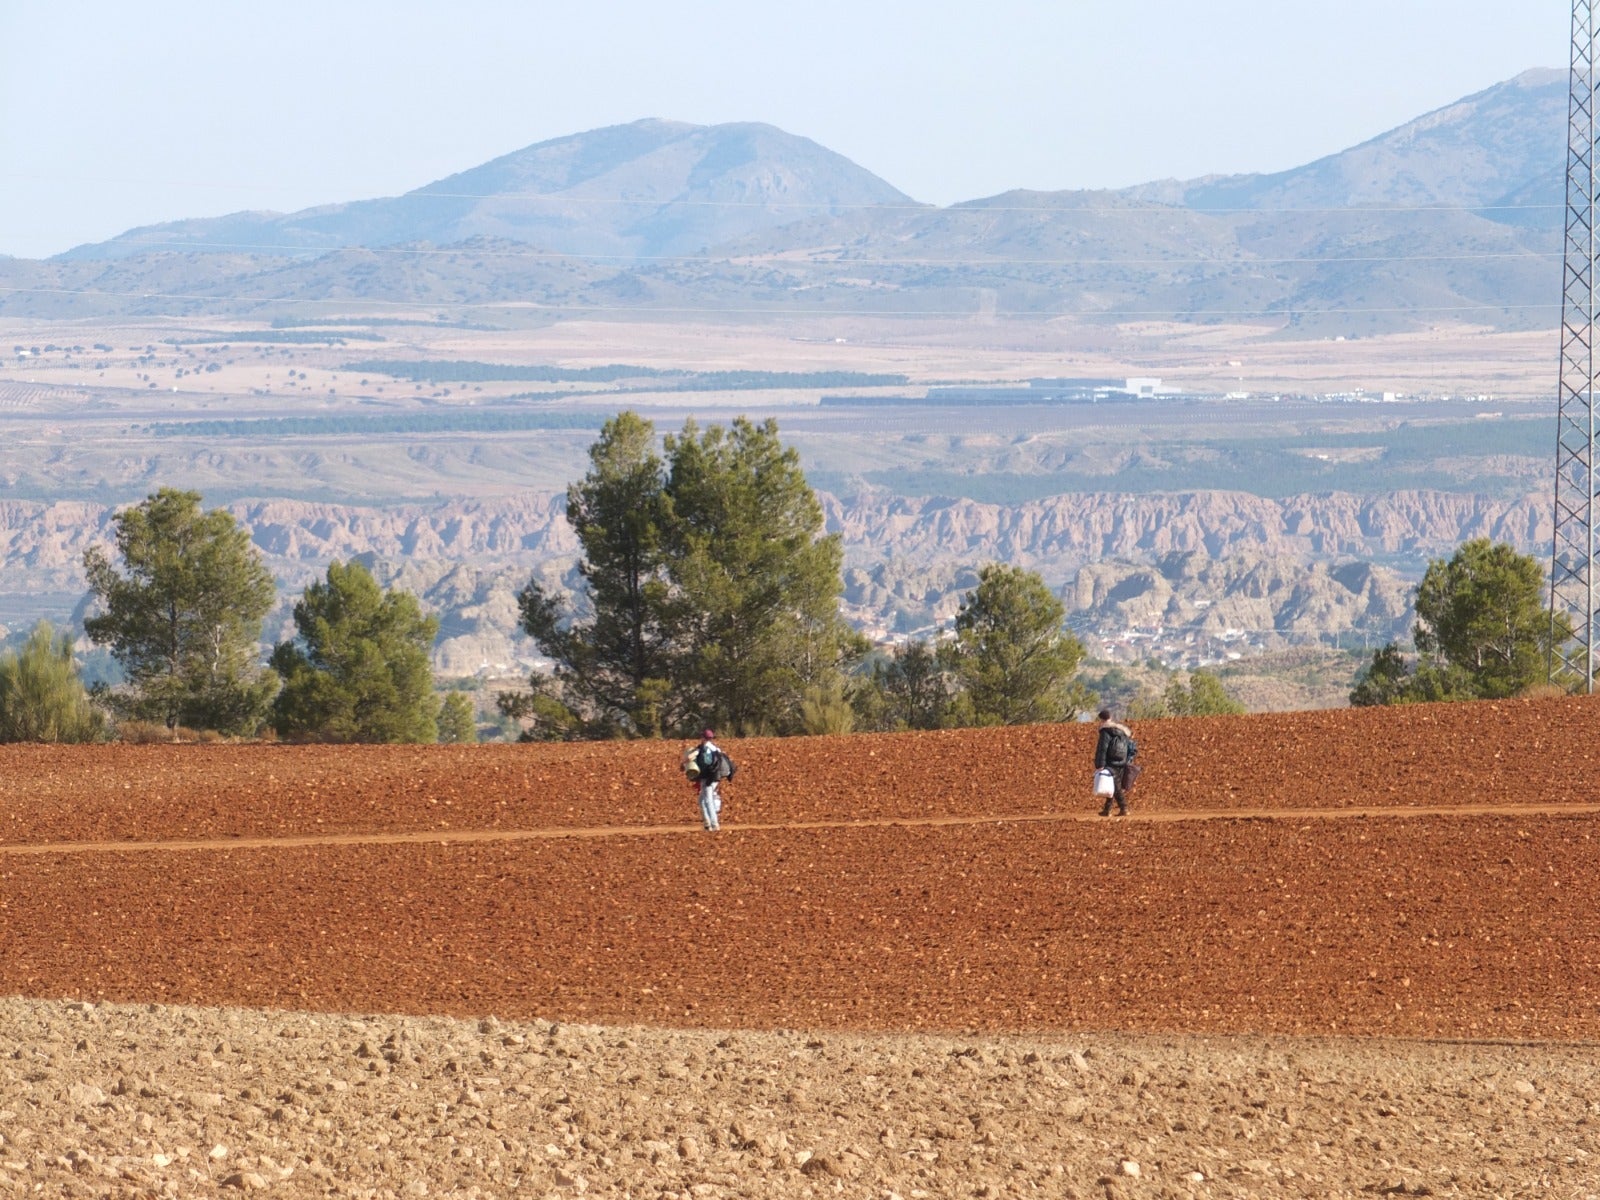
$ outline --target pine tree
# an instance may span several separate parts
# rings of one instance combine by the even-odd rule
[[[477,742],[476,714],[472,699],[462,691],[451,691],[444,696],[440,704],[438,719],[438,742],[452,744],[471,744]]]
[[[839,615],[842,553],[838,535],[823,535],[823,512],[801,469],[797,452],[782,446],[774,420],[756,424],[740,417],[727,429],[712,425],[702,433],[691,419],[679,436],[665,439],[669,465],[664,546],[667,574],[674,587],[665,612],[681,654],[672,665],[674,685],[693,724],[705,723],[740,732],[793,732],[803,727],[802,704],[810,688],[829,694],[836,679],[865,652],[865,643],[850,631]]]
[[[201,512],[199,493],[162,488],[144,501],[116,514],[115,544],[126,573],[119,573],[101,547],[90,548],[83,557],[91,593],[103,611],[85,622],[85,631],[95,644],[108,645],[127,678],[128,688],[111,699],[118,713],[135,718],[230,733],[254,733],[275,694],[276,678],[261,667],[258,644],[262,621],[274,601],[275,585],[244,529],[223,509]]]
[[[1431,668],[1448,676],[1452,669],[1463,674],[1474,696],[1488,699],[1509,697],[1546,678],[1552,641],[1559,645],[1574,636],[1570,622],[1562,613],[1553,623],[1546,605],[1546,580],[1541,563],[1506,544],[1476,539],[1463,543],[1449,560],[1430,561],[1418,590],[1413,640],[1424,661],[1418,675]]]
[[[915,639],[895,648],[887,660],[874,665],[871,680],[882,695],[882,725],[892,730],[915,729],[926,730],[938,728],[950,701],[948,677],[933,647],[925,640]]]
[[[1085,653],[1082,644],[1063,628],[1065,609],[1036,573],[1013,566],[991,564],[981,569],[977,586],[964,598],[955,621],[955,639],[941,648],[943,660],[959,686],[946,720],[955,725],[1008,725],[1074,720],[1089,700],[1086,690],[1072,679]]]
[[[607,422],[589,453],[590,469],[584,478],[567,489],[567,517],[584,552],[579,567],[593,616],[575,621],[561,600],[533,581],[518,596],[523,628],[556,663],[555,682],[561,698],[545,697],[568,711],[563,727],[593,736],[624,735],[660,736],[663,720],[677,724],[671,685],[672,657],[665,622],[668,588],[665,572],[662,527],[666,512],[663,463],[654,450],[653,424],[629,411]]]
[[[1398,646],[1391,642],[1375,651],[1368,665],[1357,675],[1354,687],[1349,696],[1350,705],[1357,707],[1389,705],[1405,699],[1409,676],[1404,658]]]
[[[383,591],[369,571],[358,562],[329,564],[325,583],[312,583],[293,610],[299,640],[278,644],[270,662],[285,682],[273,707],[273,725],[281,737],[332,742],[407,743],[437,741],[439,704],[434,695],[429,653],[438,629],[437,619],[423,615],[415,597],[405,591]]]
[[[1391,644],[1377,650],[1349,696],[1353,705],[1493,699],[1516,695],[1545,681],[1552,649],[1575,636],[1571,622],[1565,614],[1552,615],[1545,606],[1547,583],[1541,563],[1508,545],[1477,538],[1461,544],[1450,559],[1431,560],[1417,591],[1413,639],[1420,658],[1410,673],[1398,648]]]

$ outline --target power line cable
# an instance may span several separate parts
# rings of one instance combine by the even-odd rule
[[[1214,266],[1237,267],[1308,264],[1493,261],[1527,259],[1561,259],[1561,250],[1409,255],[1314,255],[1224,258],[1211,257],[1093,258],[1013,258],[991,257],[951,258],[886,258],[878,257],[798,258],[783,252],[743,255],[647,255],[607,254],[566,251],[480,249],[461,245],[439,247],[338,245],[317,247],[277,243],[239,243],[172,241],[140,241],[140,247],[160,247],[193,252],[238,251],[262,251],[287,257],[313,255],[325,257],[341,253],[431,257],[445,256],[514,259],[635,263],[694,263],[736,266],[769,264],[796,268],[876,266]]]
[[[539,192],[499,192],[481,193],[435,190],[425,187],[397,195],[316,205],[311,208],[345,207],[421,199],[530,201],[582,207],[752,209],[782,212],[910,212],[931,215],[984,215],[998,213],[1189,214],[1200,216],[1219,214],[1259,214],[1413,213],[1432,214],[1564,210],[1564,204],[1438,202],[1431,204],[1366,204],[1283,206],[1158,204],[1146,202],[1119,204],[989,204],[984,197],[943,206],[922,202],[857,202],[781,200],[725,200],[677,197],[634,199]],[[64,182],[130,184],[172,186],[171,180],[78,177]],[[1126,189],[1062,189],[1037,194],[1066,197],[1136,191],[1146,184]],[[260,190],[256,188],[205,181],[187,181],[182,186],[195,189]],[[50,181],[59,177],[0,172],[0,179]]]
[[[895,309],[848,309],[736,306],[695,306],[544,304],[526,301],[456,301],[424,298],[394,299],[355,297],[308,298],[292,296],[262,297],[60,288],[27,288],[0,286],[0,294],[69,296],[85,298],[165,300],[219,304],[381,306],[463,310],[521,310],[533,313],[620,313],[640,315],[748,315],[810,317],[925,317],[969,321],[974,315],[1012,319],[1056,319],[1064,316],[1153,318],[1260,317],[1418,313],[1510,312],[1560,310],[1561,304],[1491,304],[1242,309],[1053,309],[1049,310]]]

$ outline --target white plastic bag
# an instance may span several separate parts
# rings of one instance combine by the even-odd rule
[[[1101,768],[1094,772],[1093,794],[1097,797],[1112,797],[1115,792],[1115,781],[1113,773],[1110,769]]]

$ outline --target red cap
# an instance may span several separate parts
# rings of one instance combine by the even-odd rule
[[[709,728],[703,729],[703,739],[712,739],[714,736],[714,731]]]

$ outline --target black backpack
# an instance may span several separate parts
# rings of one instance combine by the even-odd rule
[[[1112,729],[1106,746],[1104,760],[1106,766],[1116,768],[1127,766],[1136,752],[1136,745],[1132,737],[1118,729]]]
[[[731,759],[726,753],[719,750],[702,750],[696,754],[696,761],[701,779],[719,782],[732,779],[736,769]]]

